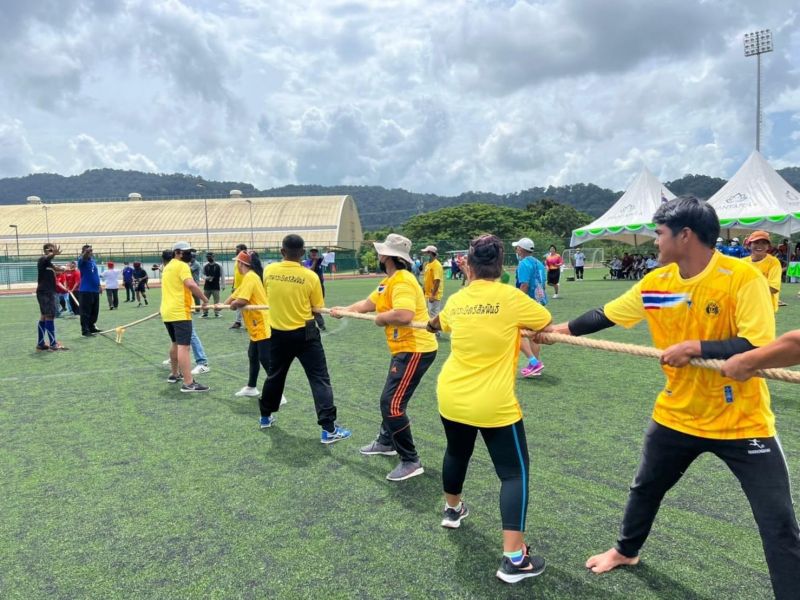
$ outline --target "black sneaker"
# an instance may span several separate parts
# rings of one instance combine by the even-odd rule
[[[170,374],[167,379],[167,382],[172,384],[173,383],[177,383],[182,380],[182,376],[180,374],[178,375],[174,375]]]
[[[231,329],[240,329],[241,327],[241,323],[235,322],[228,328]]]
[[[469,515],[469,512],[464,502],[462,501],[460,511],[446,506],[444,510],[444,514],[441,523],[441,527],[452,528],[459,528],[461,521]]]
[[[515,565],[508,557],[504,556],[501,562],[500,567],[496,573],[498,578],[507,583],[516,583],[524,579],[537,576],[544,572],[546,563],[542,557],[536,556],[530,554],[530,547],[525,545],[525,556],[519,565]]]
[[[180,389],[180,391],[185,393],[198,392],[205,392],[209,391],[209,387],[201,384],[193,380],[192,384],[183,384]]]

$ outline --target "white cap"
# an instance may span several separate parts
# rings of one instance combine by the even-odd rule
[[[716,241],[717,243],[721,243],[724,242],[724,241],[722,237],[718,237]]]
[[[430,245],[427,246],[420,251],[423,252],[430,252],[436,254],[438,254],[438,250],[436,246]]]
[[[531,253],[534,249],[534,242],[529,238],[522,238],[517,241],[512,243],[512,247],[519,247]]]
[[[740,241],[738,237],[734,237],[733,239],[732,237],[732,242],[740,243]]]
[[[191,245],[187,242],[177,242],[173,247],[173,251],[179,250],[182,251],[194,250]]]
[[[383,243],[373,242],[376,251],[379,255],[388,256],[393,256],[398,257],[404,260],[410,265],[412,262],[410,255],[412,244],[409,239],[397,234],[389,234]]]

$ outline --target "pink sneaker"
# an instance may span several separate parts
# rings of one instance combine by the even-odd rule
[[[539,362],[534,366],[529,364],[524,368],[522,369],[520,374],[525,378],[540,377],[544,368],[543,362]]]

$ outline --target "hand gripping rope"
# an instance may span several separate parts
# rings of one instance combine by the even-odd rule
[[[521,335],[525,337],[536,337],[544,343],[562,343],[581,347],[652,358],[660,358],[663,352],[656,348],[626,343],[551,333],[539,333],[522,328]],[[792,383],[800,383],[800,372],[787,369],[771,368],[756,371],[756,375],[763,378]],[[121,343],[122,336],[126,329],[159,316],[159,312],[117,328],[101,332],[97,335],[116,332],[116,342]],[[690,364],[697,367],[719,371],[724,363],[724,360],[692,358]],[[347,318],[374,322],[377,318],[375,314],[369,314],[346,311],[336,311],[340,315]],[[195,304],[193,311],[206,310],[219,310],[232,309],[231,305],[221,304],[210,304],[205,309]],[[240,310],[269,310],[269,306],[263,305],[246,305]],[[427,323],[415,321],[410,323],[408,327],[419,329],[426,329]],[[332,309],[326,308],[313,310],[318,313],[330,315]]]

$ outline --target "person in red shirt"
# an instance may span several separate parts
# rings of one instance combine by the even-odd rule
[[[76,300],[75,295],[80,285],[80,273],[77,269],[75,261],[71,261],[68,265],[67,269],[64,273],[69,300],[70,314],[73,316],[77,315],[79,311],[79,307]]]
[[[69,310],[70,314],[72,313],[69,297],[69,291],[67,285],[67,280],[66,271],[63,271],[56,274],[56,290],[58,297],[58,313],[55,317],[60,317],[63,312]]]
[[[564,263],[563,259],[558,253],[555,245],[551,245],[549,249],[549,253],[545,259],[545,265],[547,269],[547,283],[554,288],[554,292],[553,299],[559,299],[559,287],[561,268]]]

